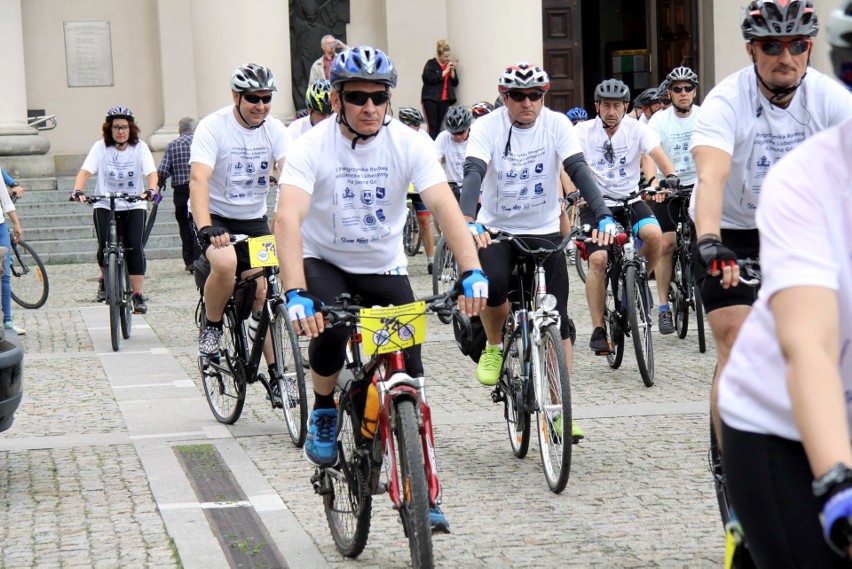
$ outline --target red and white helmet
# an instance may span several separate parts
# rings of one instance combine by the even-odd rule
[[[531,88],[537,88],[543,91],[548,91],[550,84],[549,76],[542,68],[536,65],[524,62],[519,62],[514,65],[506,68],[498,79],[498,89],[501,93],[516,89]]]

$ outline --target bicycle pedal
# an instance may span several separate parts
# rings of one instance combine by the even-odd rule
[[[596,351],[594,352],[596,356],[607,356],[612,354],[613,352],[611,349],[607,351]]]
[[[491,393],[492,402],[496,403],[505,402],[506,398],[502,390],[498,388],[499,389],[494,389]]]

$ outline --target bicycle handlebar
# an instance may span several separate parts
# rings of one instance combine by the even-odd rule
[[[115,192],[116,193],[110,193],[103,195],[91,196],[87,196],[84,194],[79,194],[84,197],[87,204],[92,204],[100,201],[109,200],[110,198],[119,199],[129,202],[143,201],[147,199],[140,196],[141,195]],[[76,198],[72,195],[69,199],[69,201],[78,201],[78,198]]]
[[[536,249],[531,249],[520,236],[514,234],[506,231],[490,228],[488,229],[489,233],[493,236],[492,243],[498,243],[504,241],[511,242],[521,253],[532,256],[537,256],[542,255],[546,256],[563,251],[573,239],[577,239],[579,235],[588,236],[592,229],[590,225],[586,224],[570,232],[559,244],[554,247],[540,247]],[[538,237],[536,236],[527,236],[528,239]]]
[[[737,260],[737,264],[740,268],[742,274],[739,277],[739,282],[749,286],[756,287],[761,285],[762,278],[759,261],[754,259],[746,258],[748,259]]]
[[[360,311],[368,307],[359,305],[360,298],[344,293],[337,297],[334,305],[325,305],[319,308],[318,312],[324,316],[332,328],[355,324],[360,320]],[[426,310],[440,314],[451,314],[457,309],[452,305],[458,295],[457,291],[453,290],[442,294],[423,297],[416,300],[426,302]]]

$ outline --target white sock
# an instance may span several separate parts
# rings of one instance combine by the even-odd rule
[[[503,344],[502,342],[498,344],[491,344],[489,343],[486,345],[499,348],[501,351],[503,348]]]

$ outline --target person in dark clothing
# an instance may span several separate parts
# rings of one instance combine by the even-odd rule
[[[429,134],[433,140],[437,137],[448,108],[456,102],[455,88],[458,84],[457,67],[459,61],[451,59],[451,49],[445,40],[438,40],[437,45],[437,56],[427,61],[422,74],[422,81],[421,102],[426,116]]]
[[[185,117],[178,122],[179,137],[168,144],[158,171],[160,185],[164,188],[168,177],[172,178],[173,197],[175,208],[175,217],[177,221],[182,245],[182,255],[186,271],[194,273],[194,262],[201,253],[190,226],[188,205],[189,195],[189,180],[190,168],[189,163],[190,149],[196,124],[195,118]]]

